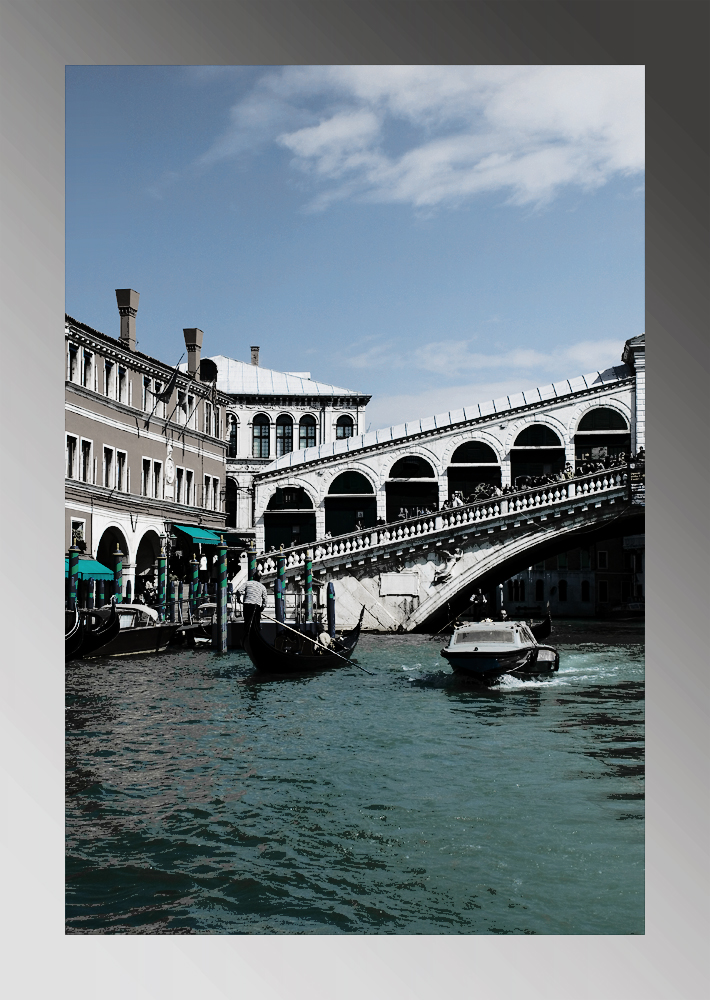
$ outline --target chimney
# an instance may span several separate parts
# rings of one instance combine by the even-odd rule
[[[260,350],[259,346],[251,346],[250,351],[251,349],[251,364],[255,366],[259,366],[259,350]]]
[[[197,328],[183,329],[185,342],[188,353],[188,374],[199,380],[200,374],[200,361],[201,349],[203,338],[203,331]]]
[[[139,302],[139,293],[132,289],[116,289],[116,296],[120,317],[120,342],[131,351],[135,351],[136,345],[136,326],[135,319]]]

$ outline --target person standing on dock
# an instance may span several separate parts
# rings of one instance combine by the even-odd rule
[[[253,579],[245,582],[237,589],[238,599],[243,603],[244,626],[246,631],[250,630],[253,623],[258,629],[262,610],[267,604],[267,590],[261,582],[261,575],[258,570],[254,572]]]

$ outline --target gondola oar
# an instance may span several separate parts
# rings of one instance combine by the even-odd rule
[[[335,655],[341,659],[346,663],[355,665],[368,674],[374,677],[375,673],[368,670],[355,661],[349,659],[330,649],[316,639],[306,636],[282,622],[280,622],[276,619],[262,613],[261,617],[280,625],[284,628],[299,636],[301,639],[306,638],[315,645],[318,645],[331,655]]]

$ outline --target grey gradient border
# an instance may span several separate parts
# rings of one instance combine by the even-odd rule
[[[707,984],[707,872],[703,746],[707,656],[698,625],[707,618],[706,475],[707,319],[708,200],[707,181],[708,5],[694,2],[428,2],[310,0],[0,0],[3,267],[2,392],[3,609],[6,626],[2,696],[5,877],[5,977],[12,996],[139,997],[380,998],[458,996],[644,1000],[701,997]],[[647,928],[645,937],[504,938],[492,937],[215,937],[179,938],[64,937],[63,834],[63,678],[61,601],[63,533],[63,413],[61,324],[64,307],[64,64],[248,63],[439,63],[633,63],[647,66],[647,298],[649,354],[648,677]]]

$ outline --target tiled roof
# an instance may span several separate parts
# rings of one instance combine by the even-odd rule
[[[625,364],[575,378],[459,409],[371,432],[359,436],[339,440],[304,450],[294,451],[279,458],[263,469],[262,474],[336,455],[354,452],[373,445],[402,439],[435,429],[452,427],[472,420],[516,410],[533,404],[565,397],[589,389],[607,385],[632,377],[634,371]]]
[[[217,386],[220,391],[234,395],[255,395],[324,396],[345,396],[360,397],[367,394],[310,379],[306,373],[288,373],[270,369],[218,355],[210,358],[218,367],[218,375]],[[188,365],[184,364],[180,367],[185,371]]]

